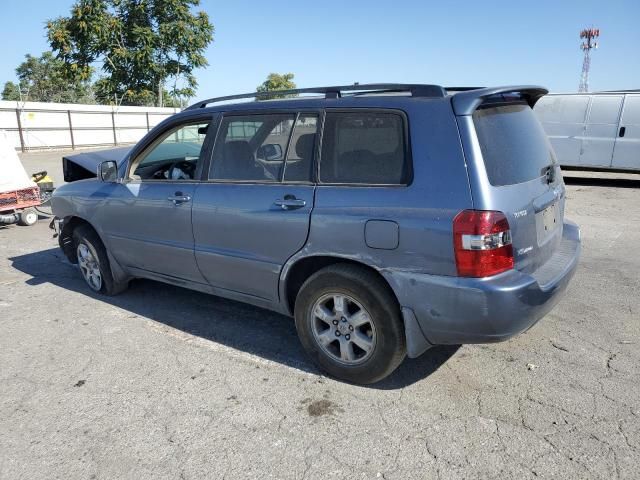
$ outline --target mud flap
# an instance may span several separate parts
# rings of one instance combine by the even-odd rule
[[[410,308],[402,307],[402,313],[404,322],[407,353],[408,358],[416,358],[421,355],[427,350],[434,346],[428,341],[419,325],[414,313]]]

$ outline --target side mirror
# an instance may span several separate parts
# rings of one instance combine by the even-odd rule
[[[118,176],[117,167],[117,163],[114,161],[105,161],[99,164],[98,169],[97,175],[99,179],[103,182],[108,183],[113,183],[117,181]]]
[[[264,160],[269,161],[279,161],[283,159],[283,151],[281,145],[277,144],[265,144],[260,147],[257,152],[257,157]]]

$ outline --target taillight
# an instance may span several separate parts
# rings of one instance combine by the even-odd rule
[[[457,215],[453,221],[454,247],[458,275],[468,277],[485,277],[497,274],[513,268],[514,262],[510,230],[508,220],[502,212],[494,211],[464,210]]]

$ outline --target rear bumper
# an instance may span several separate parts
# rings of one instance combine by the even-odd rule
[[[488,278],[467,278],[429,275],[405,272],[387,272],[387,278],[394,289],[402,306],[405,317],[413,315],[428,344],[490,343],[505,340],[527,330],[552,309],[559,300],[576,270],[581,250],[580,231],[578,226],[571,222],[565,222],[562,241],[558,250],[548,262],[536,272],[528,274],[513,270]],[[407,337],[407,343],[417,343]]]

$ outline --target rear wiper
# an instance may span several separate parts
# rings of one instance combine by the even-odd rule
[[[554,182],[556,177],[556,171],[555,166],[556,165],[552,164],[543,168],[541,173],[545,178],[546,184],[550,184]]]

